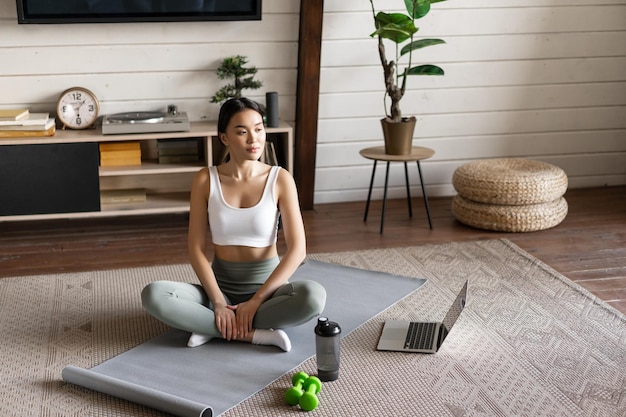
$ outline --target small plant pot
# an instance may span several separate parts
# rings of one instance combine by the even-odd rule
[[[392,155],[407,155],[411,153],[412,147],[413,137],[416,121],[416,117],[411,117],[407,118],[403,118],[401,123],[397,123],[391,122],[386,118],[381,119],[381,123],[383,132],[385,148],[385,153]]]

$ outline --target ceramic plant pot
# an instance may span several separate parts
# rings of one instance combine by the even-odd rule
[[[411,153],[413,137],[416,121],[416,117],[410,117],[408,118],[403,118],[401,123],[396,123],[390,122],[387,118],[381,119],[381,123],[383,131],[385,150],[385,154],[396,155],[406,155]]]

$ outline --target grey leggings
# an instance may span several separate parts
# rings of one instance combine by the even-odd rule
[[[141,295],[143,307],[153,316],[170,326],[186,331],[204,334],[215,337],[222,337],[216,326],[212,303],[201,285],[169,281],[155,281],[146,286],[143,290]],[[256,314],[253,323],[253,328],[264,329],[280,329],[300,325],[319,315],[325,306],[326,296],[325,290],[319,283],[309,280],[300,280],[286,283],[275,291],[273,295],[261,305]],[[236,299],[235,303],[242,302],[252,297],[254,293],[245,295],[224,293],[228,305],[234,303],[231,298]],[[270,270],[265,279],[269,276]]]

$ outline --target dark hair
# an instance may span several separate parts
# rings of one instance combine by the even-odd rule
[[[263,118],[264,112],[258,103],[245,97],[241,98],[232,98],[228,100],[221,106],[219,114],[217,127],[218,133],[225,133],[229,122],[236,113],[249,109],[258,112]]]

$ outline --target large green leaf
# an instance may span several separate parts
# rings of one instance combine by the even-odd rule
[[[397,43],[402,43],[411,37],[417,30],[411,18],[405,14],[397,13],[390,13],[380,12],[376,15],[375,19],[377,30],[369,36],[379,36]]]
[[[409,44],[404,46],[401,50],[400,55],[404,55],[414,50],[419,49],[430,46],[441,44],[445,44],[445,41],[438,39],[421,39],[412,42]]]
[[[431,4],[445,1],[447,0],[405,0],[405,4],[410,3],[408,2],[412,3],[415,1],[418,6],[426,4]]]
[[[426,65],[422,65],[410,68],[407,72],[407,75],[443,75],[445,74],[443,69],[437,66],[428,64]]]
[[[430,0],[405,0],[405,4],[407,12],[411,16],[415,19],[419,19],[423,17],[429,13],[430,9]]]

